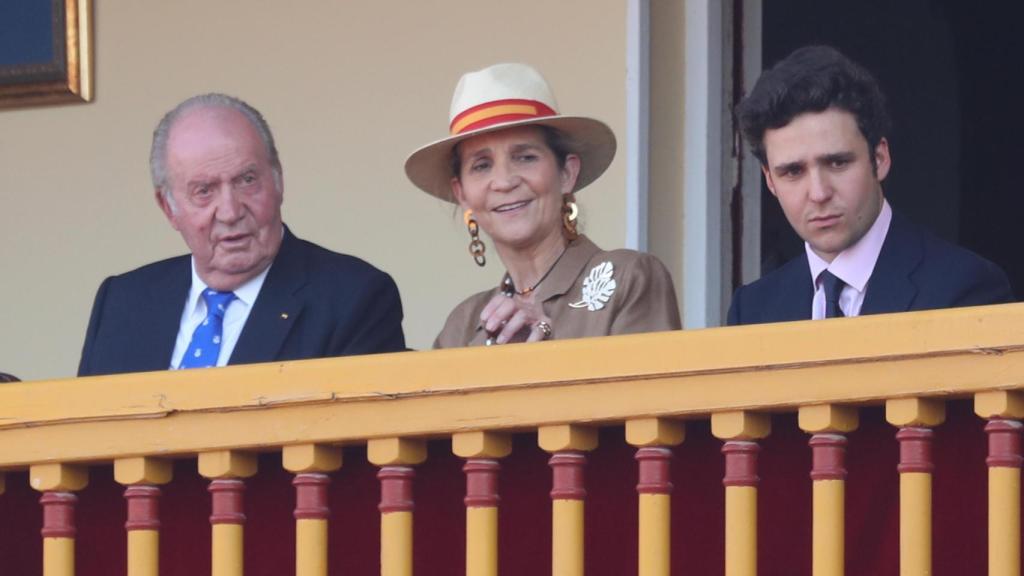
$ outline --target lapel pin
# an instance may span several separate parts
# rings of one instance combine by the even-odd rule
[[[585,308],[590,311],[598,311],[605,307],[613,295],[617,286],[617,281],[613,278],[614,266],[612,262],[607,261],[599,264],[593,268],[583,283],[580,302],[568,303],[571,308]]]
[[[289,315],[286,313],[281,313],[280,317],[282,318],[280,319],[288,319]]]

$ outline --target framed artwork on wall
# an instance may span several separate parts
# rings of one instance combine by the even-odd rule
[[[0,5],[0,108],[21,107],[76,102],[92,101],[92,0],[1,0]]]

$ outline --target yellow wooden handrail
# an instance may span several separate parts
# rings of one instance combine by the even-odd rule
[[[46,462],[86,463],[138,456],[182,455],[233,449],[258,450],[293,444],[362,442],[370,438],[443,436],[471,430],[523,430],[564,423],[619,423],[636,418],[705,416],[714,412],[746,410],[788,410],[807,405],[880,403],[893,398],[928,396],[966,396],[980,391],[1024,388],[1024,305],[998,306],[836,320],[689,331],[482,348],[409,353],[79,379],[8,384],[0,388],[0,468],[18,468]]]

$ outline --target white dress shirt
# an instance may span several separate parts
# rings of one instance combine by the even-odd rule
[[[810,279],[815,290],[812,305],[812,319],[825,319],[826,300],[823,287],[819,278],[822,271],[827,270],[844,282],[838,304],[845,317],[858,316],[864,301],[868,285],[892,220],[892,210],[885,199],[876,220],[860,240],[839,254],[829,263],[816,254],[805,241],[805,249],[811,273]]]
[[[224,316],[221,346],[216,366],[223,366],[227,364],[270,268],[269,265],[264,271],[233,291],[236,297],[228,306]],[[175,369],[179,367],[182,359],[189,346],[193,332],[207,316],[206,304],[201,294],[209,287],[198,276],[193,258],[192,263],[192,281],[188,297],[183,310],[172,358],[170,368]]]

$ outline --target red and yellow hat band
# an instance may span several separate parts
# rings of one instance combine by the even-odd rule
[[[452,136],[498,124],[534,118],[548,117],[556,115],[555,111],[547,105],[539,101],[522,99],[503,99],[484,103],[470,108],[457,115],[452,121],[450,127],[450,132]]]

